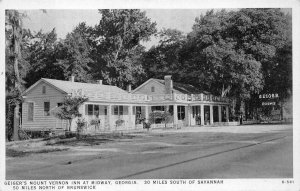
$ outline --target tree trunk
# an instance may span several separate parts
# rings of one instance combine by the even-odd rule
[[[13,26],[14,42],[14,66],[15,82],[15,86],[19,92],[20,94],[21,92],[21,81],[19,71],[19,59],[21,58],[20,43],[21,38],[20,29],[16,27]]]
[[[20,107],[19,104],[16,104],[16,107],[14,109],[14,114],[13,129],[13,137],[14,141],[20,140],[19,139],[19,127],[20,123],[19,125],[20,119],[19,111]]]

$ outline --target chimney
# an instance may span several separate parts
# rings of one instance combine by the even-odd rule
[[[173,86],[173,82],[171,78],[173,76],[169,75],[165,75],[167,76],[164,76],[165,89],[165,93],[168,94],[172,94]]]
[[[97,80],[97,84],[102,85],[102,80]]]
[[[74,77],[73,75],[69,77],[69,81],[74,82],[75,80],[75,75]]]
[[[127,90],[130,94],[132,90],[131,84],[130,84],[128,85],[127,86]]]

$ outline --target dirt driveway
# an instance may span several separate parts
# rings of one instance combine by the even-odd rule
[[[138,170],[143,170],[157,166],[174,162],[178,160],[185,160],[192,156],[206,153],[217,152],[223,149],[227,149],[231,146],[252,144],[260,140],[260,137],[267,137],[278,136],[285,132],[291,132],[292,125],[247,125],[245,126],[223,127],[189,127],[177,130],[155,130],[148,132],[98,135],[79,140],[75,138],[69,139],[32,140],[12,143],[8,143],[6,147],[7,154],[6,161],[6,165],[7,179],[55,179],[114,178],[119,177],[122,173],[127,174],[133,173]],[[97,164],[97,170],[94,168]]]

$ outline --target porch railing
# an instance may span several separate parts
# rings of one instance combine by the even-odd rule
[[[171,94],[162,94],[148,95],[144,94],[118,93],[108,92],[88,91],[84,91],[80,89],[76,89],[78,90],[72,90],[72,96],[85,96],[89,98],[91,100],[99,101],[106,100],[112,101],[129,102],[140,102],[171,101],[183,102],[200,101],[222,102],[229,102],[229,99],[223,97],[204,94],[203,93],[199,94],[190,94],[192,95],[184,94],[179,94],[175,93]]]

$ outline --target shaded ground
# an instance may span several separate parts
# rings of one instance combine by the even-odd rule
[[[61,140],[57,139],[41,141],[36,141],[7,145],[7,179],[66,179],[127,178],[202,178],[223,176],[232,178],[236,177],[292,177],[292,125],[287,125],[250,125],[234,127],[204,127],[184,128],[180,130],[157,130],[143,133],[117,134],[110,134],[88,137],[82,140],[70,139]],[[30,155],[18,155],[13,152],[28,151]],[[260,144],[263,140],[275,140]],[[263,168],[267,164],[273,167]],[[212,155],[219,152],[224,154]],[[30,170],[31,174],[27,175]]]

